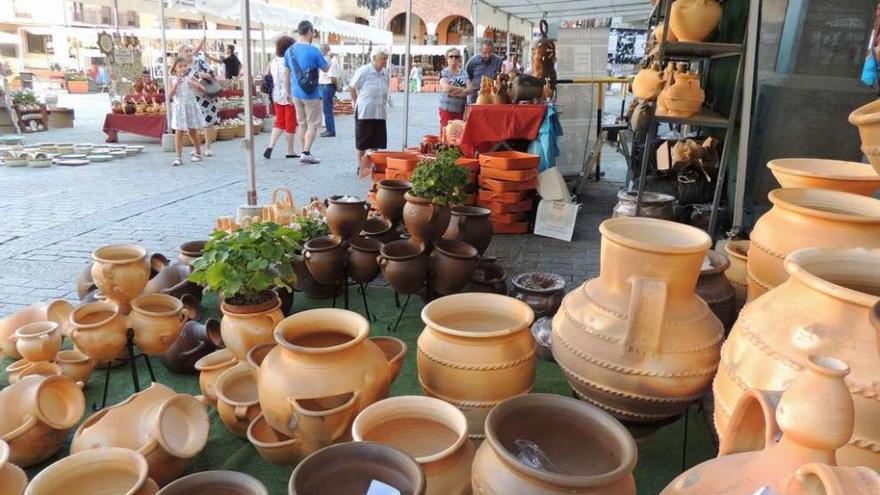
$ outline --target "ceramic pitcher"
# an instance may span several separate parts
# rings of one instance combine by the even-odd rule
[[[25,359],[32,362],[47,361],[53,361],[62,344],[62,338],[58,324],[50,321],[38,322],[28,324],[21,327],[15,332],[16,348],[21,356]]]
[[[109,302],[117,305],[123,314],[127,314],[130,310],[129,302],[135,297],[140,295],[149,279],[150,267],[147,258],[147,252],[143,247],[132,244],[118,244],[100,247],[92,253],[93,263],[91,271],[92,278]]]

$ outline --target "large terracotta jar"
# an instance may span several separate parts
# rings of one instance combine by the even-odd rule
[[[604,221],[599,228],[602,235],[599,277],[588,281],[567,295],[553,321],[552,353],[578,397],[599,406],[628,425],[637,436],[645,435],[676,418],[709,387],[718,365],[723,326],[707,305],[694,291],[703,261],[711,243],[709,236],[703,231],[690,226],[658,219],[621,217]]]
[[[417,361],[419,381],[424,394],[447,401],[463,411],[468,420],[469,437],[483,438],[483,425],[486,415],[493,406],[510,397],[531,392],[534,380],[536,363],[536,346],[529,329],[534,317],[532,309],[522,302],[507,296],[485,293],[462,293],[436,299],[422,309],[422,319],[426,325],[419,337]]]
[[[861,137],[862,151],[868,158],[871,164],[880,175],[880,98],[853,111],[849,116],[849,121],[852,125],[857,126]]]
[[[737,313],[735,290],[724,274],[731,263],[728,259],[714,250],[710,250],[707,254],[707,265],[702,267],[695,291],[709,306],[712,311],[724,326],[725,332],[729,332],[735,322]]]
[[[365,201],[353,196],[333,196],[328,199],[329,205],[326,210],[325,214],[328,225],[333,234],[343,239],[349,239],[359,234],[367,218],[368,207]]]
[[[880,474],[866,467],[835,467],[819,463],[811,463],[804,465],[796,471],[794,477],[788,482],[786,495],[870,495],[880,493]]]
[[[758,219],[752,232],[748,260],[748,296],[749,302],[785,281],[789,277],[782,263],[789,253],[805,247],[880,247],[880,200],[844,192],[817,189],[785,188],[773,190],[767,195],[773,207]]]
[[[355,419],[352,429],[352,436],[355,441],[372,441],[393,447],[413,457],[423,470],[427,480],[427,495],[469,495],[471,491],[471,467],[476,446],[468,439],[468,425],[464,414],[451,404],[435,398],[419,396],[400,396],[382,400],[364,409]]]
[[[154,355],[163,353],[172,345],[179,335],[187,318],[182,302],[178,299],[169,295],[161,294],[146,294],[135,298],[131,302],[132,310],[128,319],[128,324],[134,331],[134,342],[142,353],[149,355]]]
[[[691,117],[699,112],[705,98],[705,93],[700,84],[700,75],[684,71],[675,73],[673,84],[664,88],[663,92],[665,111],[658,113],[679,117]]]
[[[772,493],[789,494],[786,487],[800,467],[808,463],[817,463],[830,466],[836,465],[835,453],[848,442],[853,432],[854,405],[844,378],[850,371],[845,362],[835,358],[811,355],[781,396],[768,391],[749,389],[738,399],[719,449],[719,457],[705,462],[681,474],[667,486],[661,495],[701,495],[711,493],[723,493],[729,495],[752,495],[758,493]]]
[[[107,302],[94,302],[79,306],[70,314],[69,319],[71,329],[69,336],[77,348],[95,361],[111,361],[118,358],[125,350],[127,339],[127,327],[126,318],[121,314],[118,306]]]
[[[28,483],[28,478],[26,474],[22,469],[8,461],[10,449],[7,443],[0,439],[0,493],[11,495],[22,495]]]
[[[434,243],[434,251],[431,256],[431,289],[438,294],[445,295],[458,293],[468,284],[479,260],[478,252],[476,248],[464,241],[448,239],[440,239]]]
[[[451,216],[451,211],[448,205],[436,205],[428,198],[417,197],[408,192],[405,195],[406,203],[403,210],[403,221],[413,241],[422,244],[428,249],[432,247],[435,240],[440,239],[447,229]]]
[[[788,158],[771,160],[766,165],[783,188],[810,188],[829,189],[871,196],[880,188],[880,174],[870,166],[862,163],[834,160],[807,158]]]
[[[490,219],[491,209],[475,206],[453,206],[451,210],[451,219],[449,225],[444,234],[444,238],[454,240],[464,241],[476,248],[481,257],[490,244],[493,234],[493,228]]]
[[[486,440],[479,446],[472,468],[473,495],[566,495],[570,494],[593,495],[635,495],[636,491],[632,472],[635,467],[638,453],[634,439],[620,423],[599,408],[574,399],[548,394],[531,394],[511,398],[496,406],[486,418]],[[573,459],[588,460],[590,462],[578,462]]]
[[[632,84],[632,91],[635,96],[643,100],[650,101],[655,100],[662,90],[665,84],[659,63],[655,62],[651,66],[642,68],[634,78]]]
[[[35,476],[26,490],[25,495],[54,495],[58,494],[73,495],[154,495],[159,491],[159,487],[148,475],[148,465],[144,456],[137,452],[123,448],[96,448],[65,457],[50,465]]]
[[[160,495],[270,495],[263,482],[245,473],[225,470],[213,470],[195,473],[181,478],[166,486],[157,493]]]
[[[676,0],[671,9],[669,22],[671,31],[678,41],[689,42],[699,42],[704,41],[714,32],[718,25],[722,14],[722,8],[716,0]]]
[[[136,451],[145,457],[149,466],[149,476],[162,486],[180,476],[193,458],[205,447],[208,438],[210,422],[202,399],[185,394],[179,394],[167,386],[154,382],[149,388],[134,394],[124,401],[100,410],[85,420],[76,431],[71,442],[70,453],[74,454],[104,447],[120,447]]]
[[[42,462],[58,452],[65,440],[68,430],[79,422],[85,411],[85,397],[76,383],[64,376],[42,376],[32,375],[22,377],[16,382],[0,390],[0,439],[8,444],[10,450],[8,461],[21,467],[28,467]]]
[[[0,351],[7,357],[13,359],[20,359],[21,357],[16,348],[13,335],[17,329],[27,324],[42,321],[51,321],[58,324],[62,334],[66,336],[69,332],[69,317],[74,308],[72,304],[64,300],[56,299],[26,307],[0,320]]]
[[[841,465],[880,468],[880,403],[877,399],[876,380],[880,373],[876,335],[869,320],[869,311],[880,299],[880,250],[821,248],[810,248],[791,253],[784,263],[791,278],[745,306],[722,349],[720,366],[714,383],[715,427],[724,440],[735,403],[747,388],[781,392],[807,365],[810,353],[834,356],[846,362],[853,371],[845,378],[855,403],[855,430],[849,442],[838,451],[837,459]]]
[[[92,253],[93,263],[91,270],[92,277],[97,286],[109,301],[117,305],[123,314],[127,314],[130,310],[129,302],[135,297],[141,294],[150,276],[150,266],[147,260],[147,251],[143,247],[132,244],[118,244],[105,246],[97,249]]]
[[[259,402],[265,419],[274,430],[300,441],[300,455],[306,455],[320,448],[349,438],[351,425],[357,413],[370,404],[388,396],[389,388],[399,369],[397,363],[405,357],[406,346],[401,340],[391,339],[396,345],[383,348],[368,338],[370,326],[368,321],[358,314],[347,310],[329,308],[303,311],[286,318],[278,324],[273,334],[278,345],[269,351],[256,371]]]
[[[414,243],[409,240],[399,240],[388,243],[381,248],[377,261],[386,280],[395,291],[402,294],[411,294],[419,291],[424,283],[428,275],[429,265],[428,258],[425,254],[425,245]]]
[[[410,190],[412,186],[410,182],[401,180],[386,179],[378,182],[375,207],[381,215],[396,225],[402,217],[404,208],[406,201],[405,194]]]
[[[745,303],[747,298],[748,288],[748,280],[747,267],[748,255],[750,240],[730,240],[725,243],[724,248],[729,264],[724,273],[725,276],[734,289],[737,315]]]
[[[249,350],[259,344],[273,341],[273,328],[285,317],[280,309],[281,303],[277,296],[273,292],[271,299],[264,303],[252,306],[238,306],[229,304],[225,301],[220,305],[223,316],[221,320],[221,337],[227,348],[238,360],[244,360]]]

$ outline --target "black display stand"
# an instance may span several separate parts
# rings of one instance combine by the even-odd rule
[[[137,368],[137,359],[142,357],[145,362],[152,382],[157,382],[149,357],[144,353],[135,354],[135,345],[133,339],[135,331],[131,328],[127,328],[127,340],[126,345],[129,359],[128,360],[131,373],[134,392],[136,393],[141,391],[139,376]],[[97,403],[93,404],[93,410],[99,410],[106,407],[109,389],[110,374],[112,369],[111,362],[108,362],[105,372],[105,380],[100,408]]]

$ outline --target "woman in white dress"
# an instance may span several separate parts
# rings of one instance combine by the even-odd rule
[[[196,101],[196,91],[204,91],[203,86],[187,73],[188,65],[185,59],[178,57],[174,62],[171,73],[170,87],[166,98],[170,100],[171,122],[171,127],[175,132],[175,147],[176,157],[172,165],[177,166],[181,165],[184,133],[188,133],[196,150],[191,158],[192,163],[201,161],[201,153],[199,135],[198,131],[204,127],[204,119]]]

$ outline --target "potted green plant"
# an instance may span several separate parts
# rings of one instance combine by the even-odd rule
[[[439,152],[434,160],[424,159],[420,161],[411,178],[412,188],[405,195],[406,202],[403,213],[404,222],[411,237],[414,241],[422,244],[428,249],[443,235],[450,221],[450,207],[463,203],[465,196],[465,188],[468,182],[468,169],[457,165],[456,161],[462,156],[457,148],[448,148]]]

